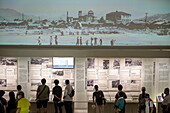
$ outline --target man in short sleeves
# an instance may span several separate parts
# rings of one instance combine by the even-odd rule
[[[41,81],[42,85],[39,86],[37,90],[37,96],[36,94],[37,100],[37,113],[40,113],[40,109],[43,105],[43,109],[44,113],[47,113],[47,102],[48,104],[50,90],[48,86],[44,84],[47,82],[45,81],[47,80],[43,78]]]
[[[162,112],[165,113],[170,113],[170,99],[169,88],[165,88],[164,91],[164,93],[166,94],[165,98],[162,93],[163,100],[164,99],[162,103]]]

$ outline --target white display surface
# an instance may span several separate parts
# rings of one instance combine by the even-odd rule
[[[53,57],[53,68],[74,68],[74,57]]]

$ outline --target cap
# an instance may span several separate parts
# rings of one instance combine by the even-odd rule
[[[145,98],[149,98],[149,94],[145,94],[144,96]]]

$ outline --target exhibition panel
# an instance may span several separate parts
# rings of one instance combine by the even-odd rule
[[[88,100],[92,100],[92,94],[94,85],[99,85],[100,90],[103,90],[105,93],[107,101],[114,101],[114,96],[117,91],[117,86],[122,83],[123,89],[127,93],[129,101],[137,101],[137,98],[140,92],[141,86],[145,86],[148,92],[154,100],[156,100],[156,96],[162,94],[164,87],[169,87],[170,73],[169,66],[170,68],[170,59],[166,58],[85,58],[84,63],[84,68],[80,70],[75,73],[75,72],[80,66],[78,60],[75,65],[78,65],[73,69],[63,69],[65,68],[59,69],[53,68],[52,57],[32,57],[25,59],[27,63],[23,64],[24,57],[0,57],[0,68],[1,66],[0,73],[0,85],[1,89],[8,91],[12,90],[16,90],[17,83],[27,83],[27,88],[31,91],[28,97],[34,100],[35,98],[35,93],[37,88],[41,83],[42,78],[47,78],[47,84],[51,90],[54,85],[53,80],[58,79],[60,83],[58,84],[64,89],[65,85],[64,82],[67,78],[71,81],[71,85],[75,88],[75,77],[76,75],[76,80],[80,82],[81,76],[84,72],[86,77],[81,79],[85,80],[85,86],[81,87],[87,90],[87,94]],[[24,68],[27,69],[25,72]],[[52,96],[50,98],[52,101]],[[83,73],[80,71],[83,70]]]

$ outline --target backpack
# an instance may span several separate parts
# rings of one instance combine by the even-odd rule
[[[152,100],[150,100],[149,103],[149,111],[151,111],[150,106],[150,102],[152,102],[153,104],[153,110],[154,108],[153,113],[156,113],[156,108],[154,104]]]
[[[73,97],[75,93],[74,89],[72,89],[71,93],[68,95],[71,97]]]

